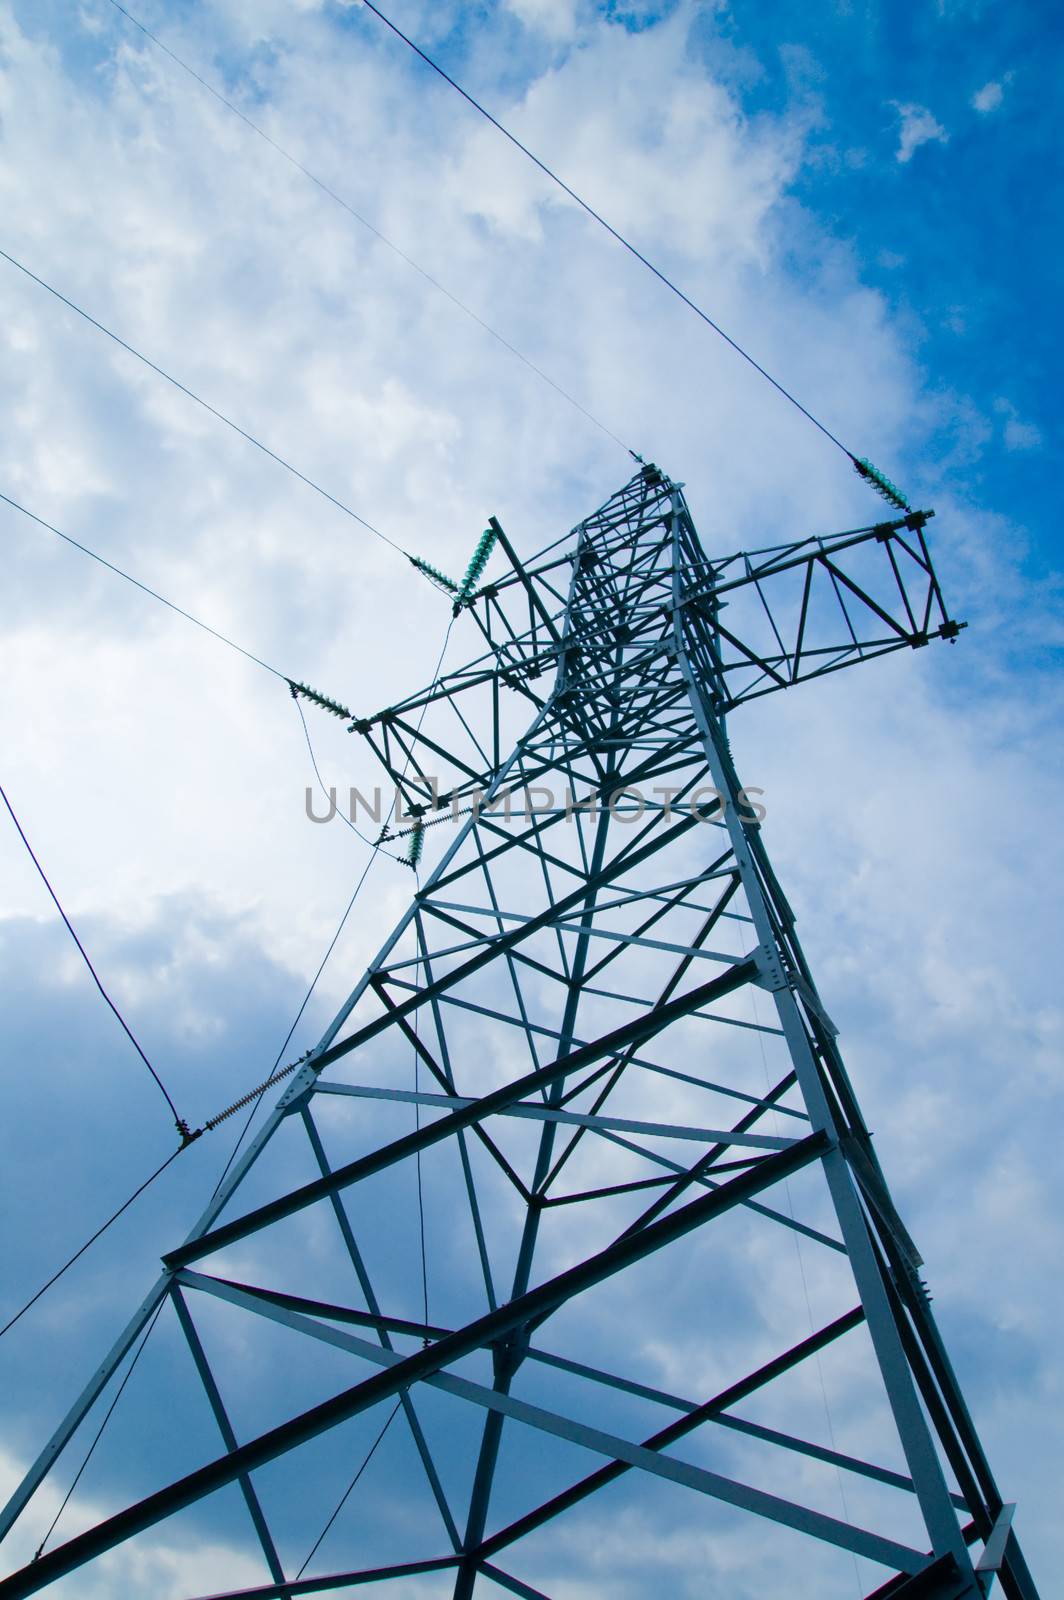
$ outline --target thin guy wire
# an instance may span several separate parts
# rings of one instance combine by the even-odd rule
[[[288,676],[186,610],[151,588],[86,545],[73,538],[7,495],[0,492],[0,500],[29,519],[86,555],[166,607],[214,637],[287,684],[291,682]]]
[[[127,1199],[43,1285],[36,1292],[4,1326],[0,1328],[0,1339],[4,1336],[21,1318],[66,1272],[112,1225],[134,1202],[166,1169],[194,1140],[180,1144],[170,1155]],[[285,1042],[274,1064],[270,1077],[275,1081],[276,1069],[285,1051],[305,1006],[310,997],[309,991],[307,996],[294,1021]],[[215,1195],[235,1156],[243,1137],[243,1132],[236,1148],[231,1155],[224,1171],[215,1189]],[[263,1086],[256,1099],[256,1107],[262,1095],[270,1085],[269,1079]],[[326,954],[325,961],[331,952],[332,944]],[[204,1127],[209,1127],[213,1125],[209,1121]],[[339,935],[339,928],[333,942]],[[315,982],[320,975],[320,967]],[[247,1132],[247,1123],[243,1131]],[[352,909],[349,904],[348,912]],[[322,968],[325,963],[323,959]]]
[[[284,1054],[372,866],[381,848],[380,839],[375,844],[338,927],[312,981],[275,1061],[274,1070]],[[396,1404],[368,1453],[297,1573],[297,1579],[301,1577],[369,1463],[401,1405],[401,1399]],[[428,1325],[428,1296],[423,1201],[419,1151],[417,1157],[418,1198],[421,1239],[421,1257],[424,1323]],[[267,1083],[256,1098],[213,1192],[216,1197],[235,1159],[257,1111]],[[433,674],[432,687],[438,682],[454,623],[453,615],[448,625]],[[312,761],[318,771],[302,711],[297,698],[296,703],[303,721]],[[415,735],[420,732],[429,702],[422,707]],[[417,1052],[415,1048],[415,1084],[419,1081]],[[415,1100],[415,1116],[420,1127],[420,1106]],[[403,776],[409,768],[410,757],[409,753],[403,768]],[[415,1014],[414,1024],[415,1036],[417,1023]]]
[[[31,280],[166,381],[330,503],[401,554],[409,555],[402,547],[346,504],[203,398],[146,356],[7,252],[0,248],[0,256]]]
[[[49,1528],[42,1539],[33,1557],[34,1563],[39,1559],[59,1520],[74,1492],[92,1456],[134,1370],[159,1317],[165,1301],[160,1301],[146,1329],[130,1364],[102,1420],[99,1428]]]
[[[393,1408],[340,1500],[296,1574],[296,1582],[300,1579],[332,1526],[349,1496],[368,1466],[402,1404],[401,1398]]]
[[[0,498],[31,519],[74,546],[152,597],[211,634],[286,683],[291,681],[283,674],[229,639],[143,584],[72,538],[1,493]],[[22,1317],[111,1226],[158,1177],[187,1146],[184,1142],[172,1153],[90,1237],[35,1293],[0,1329],[1,1339]],[[268,1079],[256,1098],[244,1127],[214,1190],[216,1195],[231,1166],[264,1093],[273,1078],[317,982],[344,926],[380,845],[377,843],[335,934],[278,1054]],[[0,786],[0,794],[37,869],[83,957],[100,991],[132,1041],[161,1088],[174,1115],[179,1131],[185,1131],[188,1125],[183,1125],[163,1085],[121,1016],[117,1011],[103,987],[85,951],[72,927],[27,839],[4,791]],[[296,700],[306,735],[312,761],[320,784],[321,780],[302,709]],[[438,676],[454,619],[448,627],[443,649],[437,664],[434,681]],[[360,832],[359,837],[370,843]],[[418,730],[422,726],[419,719]]]
[[[364,883],[381,849],[382,840],[373,844],[371,853],[335,932],[302,1001],[274,1063],[271,1076],[285,1053],[327,963],[348,919]],[[233,1163],[253,1120],[269,1082],[267,1081],[253,1103],[233,1149],[214,1188],[212,1199],[217,1195]],[[452,616],[447,628],[432,680],[432,687],[438,681],[454,623]],[[415,732],[420,732],[429,701],[425,701]],[[404,777],[409,765],[409,755],[403,769]]]
[[[20,1319],[92,1245],[166,1169],[187,1146],[181,1145],[167,1158],[91,1236],[41,1287],[0,1330],[0,1337],[7,1333]]]
[[[411,39],[370,0],[363,0],[364,4],[429,67],[435,72],[576,203],[764,378],[852,461],[855,457],[836,436],[746,350],[623,235],[514,135]]]
[[[362,215],[328,184],[309,169],[235,104],[222,94],[117,0],[108,0],[112,6],[179,67],[330,199],[340,207],[460,310],[630,456],[636,453],[572,395]]]
[[[322,973],[342,932],[368,874],[377,857],[379,846],[375,845],[315,974],[307,990],[280,1049],[277,1054],[270,1076],[272,1077],[286,1052],[293,1035],[313,994]],[[253,1102],[238,1138],[212,1193],[212,1199],[217,1195],[241,1147],[266,1090],[270,1086],[268,1079]]]
[[[310,759],[319,786],[334,812],[357,837],[368,846],[372,847],[376,843],[362,832],[340,808],[335,806],[335,790],[327,789],[321,774],[313,747],[307,721],[298,697],[292,696],[299,713]],[[390,852],[384,851],[394,860],[402,859]]]
[[[298,1571],[296,1575],[297,1580],[301,1577],[337,1518],[344,1505],[366,1469],[402,1404],[401,1398],[396,1403],[368,1452]],[[421,1158],[420,1149],[416,1154],[416,1166],[420,1243],[423,1313],[423,1322],[427,1330],[429,1319],[426,1243]],[[417,1036],[418,1020],[416,1010],[413,1017],[414,1047],[414,1072],[415,1096],[419,1092],[420,1076],[420,1063]],[[436,684],[439,678],[454,622],[453,616],[445,633],[443,644],[433,674],[432,687]],[[307,734],[308,748],[311,752],[311,758],[317,773],[317,767],[310,744],[309,732],[307,732],[305,719],[297,699],[296,703],[304,723],[304,730]],[[380,847],[380,841],[378,841],[358,887],[360,887]],[[415,1127],[420,1129],[420,1103],[415,1097]],[[428,704],[427,700],[422,709],[417,725],[416,733],[420,732]],[[420,875],[415,867],[415,880],[418,890],[420,889]],[[408,754],[403,770],[403,776],[408,769],[410,758]],[[427,1332],[424,1343],[428,1343]]]
[[[187,1136],[188,1124],[181,1117],[164,1083],[104,986],[95,968],[28,839],[5,791],[0,784],[0,796],[13,822],[21,840],[36,870],[82,958],[99,992],[126,1035],[163,1096],[174,1118],[176,1128],[183,1138]]]

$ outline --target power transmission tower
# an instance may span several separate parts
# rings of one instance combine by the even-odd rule
[[[763,842],[755,794],[739,783],[724,718],[754,698],[896,651],[955,637],[924,538],[927,513],[715,560],[703,554],[680,487],[650,465],[568,536],[524,562],[495,522],[462,586],[434,574],[484,637],[479,658],[377,716],[354,722],[402,794],[411,863],[426,844],[439,858],[383,947],[118,1340],[5,1510],[5,1534],[157,1313],[187,1347],[189,1383],[170,1403],[184,1418],[199,1387],[220,1433],[222,1451],[0,1582],[0,1597],[33,1593],[229,1486],[241,1495],[269,1577],[230,1596],[301,1596],[396,1580],[403,1595],[519,1594],[574,1594],[589,1538],[615,1542],[637,1564],[639,1540],[701,1537],[690,1549],[726,1553],[729,1594],[852,1594],[855,1577],[881,1600],[986,1596],[997,1578],[1008,1600],[1038,1598],[931,1314],[916,1248],[896,1210]],[[393,1416],[407,1454],[374,1518],[340,1514],[308,1575],[285,1552],[305,1548]],[[268,1339],[284,1341],[259,1412],[250,1403],[264,1371],[248,1353]],[[624,1593],[682,1592],[651,1565]],[[484,553],[496,542],[506,573],[481,586]],[[691,1594],[717,1568],[692,1555]]]

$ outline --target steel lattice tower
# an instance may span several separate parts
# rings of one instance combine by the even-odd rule
[[[484,636],[480,658],[380,714],[355,723],[403,794],[408,822],[438,859],[383,947],[122,1334],[4,1512],[5,1535],[159,1310],[191,1354],[181,1408],[196,1390],[217,1424],[222,1452],[0,1582],[0,1596],[29,1595],[218,1491],[240,1492],[265,1565],[263,1582],[230,1596],[301,1596],[396,1580],[404,1595],[543,1594],[522,1572],[522,1550],[549,1551],[563,1570],[568,1537],[586,1538],[588,1503],[668,1533],[678,1513],[741,1549],[731,1593],[852,1593],[854,1555],[882,1600],[987,1595],[996,1576],[1008,1600],[1037,1596],[933,1319],[916,1249],[895,1207],[765,848],[753,794],[740,786],[724,718],[749,700],[892,651],[955,638],[924,538],[928,513],[713,561],[702,552],[680,487],[649,466],[569,535],[526,563],[493,523],[506,572],[458,604]],[[408,1446],[410,1495],[426,1508],[387,1552],[387,1529],[357,1524],[343,1535],[354,1558],[299,1578],[286,1558],[296,1494],[320,1523],[363,1451],[325,1457],[322,1442],[394,1407]],[[327,1359],[322,1397],[237,1434],[225,1341],[247,1351],[269,1333],[283,1338],[295,1393]],[[410,1223],[415,1168],[431,1241],[425,1276]],[[807,1308],[778,1287],[799,1263]]]

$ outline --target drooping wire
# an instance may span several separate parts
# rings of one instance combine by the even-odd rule
[[[291,1073],[302,1062],[296,1062],[279,1071],[280,1063],[327,961],[340,935],[376,855],[374,850],[359,881],[330,944],[288,1032],[267,1079],[248,1097],[243,1097],[212,1118],[182,1141],[170,1155],[30,1298],[0,1330],[0,1339],[60,1279],[166,1169],[181,1154],[206,1131],[212,1130],[245,1104],[248,1098],[254,1101],[239,1137],[215,1186],[212,1197],[217,1194],[238,1152],[263,1095],[272,1085]]]
[[[312,997],[322,973],[339,939],[369,873],[377,857],[378,847],[374,846],[326,950],[300,1004],[276,1057],[268,1080],[255,1096],[239,1135],[212,1192],[212,1199],[217,1196],[237,1156],[267,1088],[288,1048],[297,1027]]]
[[[433,71],[455,90],[458,94],[622,246],[764,378],[854,463],[857,459],[835,434],[810,411],[741,345],[671,279],[537,156],[407,35],[370,0],[362,0],[366,7],[372,12]]]
[[[83,543],[75,539],[7,495],[0,492],[0,500],[32,521],[103,566],[158,602],[286,683],[290,682],[289,676],[142,582]]]
[[[409,555],[400,545],[341,500],[141,352],[6,251],[0,248],[0,257],[116,344],[201,407],[354,521],[404,556]]]
[[[300,717],[310,759],[317,782],[330,807],[359,839],[368,846],[380,845],[380,841],[374,841],[361,831],[355,824],[335,803],[335,791],[331,791],[326,787],[319,768],[312,742],[307,721],[298,697],[292,696]],[[385,851],[394,860],[400,859],[391,852]]]
[[[52,1535],[84,1472],[136,1367],[166,1301],[161,1300],[147,1326],[133,1357],[89,1447],[87,1452],[48,1529],[36,1550],[32,1559],[35,1563],[42,1554],[46,1544]]]
[[[193,1133],[189,1133],[187,1125],[182,1123],[175,1112],[175,1122],[182,1135],[182,1142],[170,1155],[117,1209],[30,1298],[0,1329],[0,1338],[10,1330],[33,1306],[161,1175],[175,1159],[207,1130],[211,1130],[229,1117],[245,1103],[243,1096],[239,1101],[208,1121]],[[237,1155],[264,1094],[276,1082],[301,1063],[294,1063],[282,1072],[278,1070],[283,1057],[346,923],[381,846],[379,840],[374,846],[352,895],[290,1027],[267,1078],[256,1091],[252,1091],[253,1103],[236,1143],[214,1188],[213,1195],[217,1194]],[[453,625],[453,618],[448,626],[433,677],[433,686],[438,681]],[[0,787],[0,793],[28,850],[29,845],[6,796]],[[84,956],[84,952],[48,882],[44,879],[47,887]],[[423,707],[417,726],[419,732],[428,704]],[[44,875],[36,858],[29,850],[34,862],[43,879]],[[98,986],[104,992],[93,969],[85,956]],[[173,1104],[167,1095],[168,1104],[173,1108]],[[103,997],[111,1003],[105,992]]]
[[[297,1572],[296,1579],[301,1578],[372,1459],[403,1403],[401,1396],[396,1402],[367,1453]],[[420,1256],[424,1327],[428,1328],[429,1314],[425,1218],[420,1149],[416,1153],[416,1173],[420,1242]],[[412,1018],[414,1049],[415,1128],[420,1129],[420,1054],[418,1046],[418,1020],[416,1008]],[[433,675],[432,686],[438,683],[454,622],[453,616],[447,629]],[[419,734],[428,705],[428,700],[423,707],[416,727]],[[414,863],[415,881],[420,892],[420,875]],[[410,758],[409,753],[402,774],[408,769]],[[425,1344],[429,1340],[426,1331]]]
[[[0,1329],[0,1337],[6,1334],[21,1318],[113,1224],[133,1203],[170,1165],[187,1146],[180,1145],[167,1158],[85,1242],[30,1298]]]
[[[300,1579],[328,1533],[351,1493],[370,1463],[402,1404],[401,1398],[394,1406],[338,1503],[296,1574],[296,1582]]]
[[[371,853],[320,963],[312,979],[275,1060],[273,1071],[275,1072],[312,997],[322,973],[339,939],[368,875],[382,848],[383,839],[379,838],[372,846]],[[256,1096],[232,1151],[215,1186],[212,1197],[217,1195],[241,1147],[268,1086],[268,1082]],[[435,687],[439,679],[454,623],[453,616],[448,624],[433,675],[431,687]],[[415,732],[415,739],[421,728],[429,703],[427,699],[421,710]],[[408,753],[403,770],[404,777],[409,766],[410,756]]]
[[[220,92],[117,0],[108,0],[115,9],[218,102],[240,120],[328,198],[340,207],[428,283],[630,456],[636,453],[571,394],[382,232],[328,184],[308,168],[235,104]]]
[[[171,1111],[178,1134],[186,1143],[190,1137],[188,1124],[179,1114],[175,1104],[162,1079],[104,986],[86,950],[29,841],[5,791],[0,784],[0,796],[13,822],[21,840],[37,872],[82,958],[100,994],[116,1019],[148,1071]]]

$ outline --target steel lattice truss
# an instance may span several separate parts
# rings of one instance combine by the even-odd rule
[[[1010,1600],[1036,1594],[932,1319],[917,1252],[896,1211],[764,846],[755,803],[734,770],[723,716],[751,699],[891,651],[954,637],[924,539],[927,514],[715,561],[703,554],[680,489],[649,466],[568,537],[525,563],[497,528],[507,570],[466,607],[484,637],[481,658],[381,714],[355,723],[422,822],[433,867],[383,948],[106,1359],[7,1509],[8,1530],[159,1307],[187,1344],[191,1390],[200,1384],[222,1440],[220,1453],[0,1583],[0,1596],[27,1595],[229,1485],[242,1496],[265,1575],[241,1596],[296,1596],[417,1578],[417,1595],[542,1594],[534,1575],[562,1572],[594,1506],[669,1534],[678,1514],[730,1545],[735,1593],[853,1593],[853,1560],[877,1596],[982,1596],[997,1577]],[[288,1554],[334,1504],[363,1450],[325,1456],[322,1441],[394,1407],[408,1446],[401,1493],[421,1507],[395,1538],[355,1517],[300,1577]],[[300,1395],[320,1362],[324,1396],[237,1433],[240,1378],[224,1356],[282,1337],[285,1367]],[[297,1538],[278,1474],[284,1467],[311,1508]],[[411,1219],[416,1168],[430,1244],[424,1275]]]

